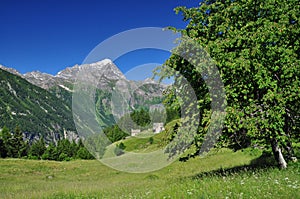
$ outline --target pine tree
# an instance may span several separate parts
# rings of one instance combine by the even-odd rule
[[[59,158],[57,158],[61,161],[72,157],[71,144],[69,140],[67,139],[62,139],[64,140],[60,140],[57,145],[57,149],[59,156]]]
[[[51,142],[42,156],[42,159],[53,160],[58,160],[59,155],[57,149],[57,147],[52,143]]]
[[[24,141],[23,134],[21,131],[21,129],[17,126],[15,129],[15,131],[11,140],[11,144],[10,145],[11,149],[11,153],[12,157],[19,158],[24,156],[27,155],[28,143]]]
[[[10,133],[8,128],[7,127],[3,127],[2,131],[1,129],[0,140],[0,154],[2,158],[4,158],[8,156],[8,148],[9,148],[8,146],[12,136],[11,137],[11,133]]]
[[[13,157],[13,149],[12,138],[13,138],[11,133],[7,127],[4,127],[2,130],[2,136],[4,149],[3,153],[4,157]]]
[[[40,159],[41,159],[43,154],[44,154],[46,150],[46,146],[43,138],[40,138],[40,139],[32,144],[29,150],[29,155],[31,156],[35,156]]]

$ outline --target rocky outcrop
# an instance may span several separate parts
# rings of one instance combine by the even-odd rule
[[[76,65],[72,67],[68,67],[65,69],[57,73],[55,76],[37,71],[27,73],[21,76],[31,83],[40,87],[48,90],[56,86],[58,86],[68,91],[72,91],[71,85],[77,80],[78,74],[83,75],[82,71],[86,71],[87,76],[86,79],[96,81],[97,83],[97,87],[101,89],[105,88],[108,89],[111,81],[116,81],[120,79],[125,79],[125,77],[122,73],[112,61],[108,59],[103,60],[95,63],[80,65]]]
[[[18,76],[22,77],[22,74],[20,73],[16,70],[12,68],[6,67],[0,64],[0,69],[4,70]]]

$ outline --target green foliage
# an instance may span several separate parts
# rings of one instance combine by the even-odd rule
[[[4,158],[7,156],[6,152],[7,154],[6,150],[3,139],[0,139],[0,158]]]
[[[163,109],[155,108],[153,110],[149,111],[149,112],[151,123],[166,123],[168,111],[166,111],[162,108]],[[149,122],[150,124],[150,121]]]
[[[287,158],[293,156],[292,142],[299,142],[300,82],[300,65],[299,61],[300,51],[299,37],[300,33],[299,23],[300,19],[300,5],[297,0],[287,1],[243,1],[239,0],[231,1],[206,1],[198,7],[192,8],[180,7],[176,8],[176,12],[181,13],[188,24],[184,30],[175,30],[199,43],[213,59],[219,71],[225,87],[227,104],[227,115],[225,123],[225,127],[222,138],[231,146],[236,149],[246,147],[250,145],[265,145],[273,148],[274,155],[278,154],[275,149],[280,148],[285,154]],[[210,122],[210,109],[211,98],[208,94],[208,89],[200,72],[195,70],[194,65],[178,55],[173,54],[165,64],[177,71],[189,80],[198,98],[198,106],[200,110],[201,120],[196,143],[202,141]],[[197,146],[200,151],[201,144]]]
[[[72,92],[69,91],[64,88],[63,89],[60,85],[56,86],[50,87],[48,91],[53,94],[58,98],[65,102],[69,107],[72,107]],[[73,84],[65,82],[64,81],[63,85],[71,90],[73,90]]]
[[[0,147],[1,151],[1,157],[4,158],[8,156],[8,155],[12,153],[10,152],[11,146],[11,142],[10,144],[12,137],[12,136],[9,130],[5,125],[1,131],[0,138],[1,149]]]
[[[114,150],[115,155],[119,156],[125,153],[124,152],[124,151],[126,147],[122,141],[121,143],[117,144],[115,149]]]
[[[28,147],[27,141],[26,143],[23,138],[23,134],[18,126],[15,129],[14,133],[11,133],[7,127],[4,127],[1,132],[1,139],[0,137],[1,143],[0,141],[1,147],[1,157],[9,157],[20,158],[24,156],[26,156]]]
[[[20,128],[17,126],[15,129],[14,135],[13,136],[12,143],[14,147],[14,152],[13,157],[15,157],[19,158],[25,156],[27,153],[28,145],[26,141],[24,139],[23,134]]]
[[[119,125],[113,125],[113,126],[105,128],[103,131],[104,131],[104,133],[112,143],[120,140],[123,139],[129,135],[126,133],[121,129],[120,129]]]
[[[172,121],[180,118],[180,109],[174,109],[170,107],[167,107],[166,110],[167,113],[165,114],[167,114],[166,123],[168,123]]]
[[[150,124],[151,119],[149,113],[149,112],[142,108],[143,109],[138,110],[134,110],[130,115],[132,119],[135,123],[136,124],[142,127],[144,127]]]
[[[69,157],[73,157],[74,153],[73,149],[71,148],[71,144],[69,140],[67,139],[61,139],[63,140],[59,140],[57,144],[57,151],[60,155],[59,156],[59,160],[61,160],[60,156],[62,155],[64,158],[64,156]]]
[[[119,127],[127,134],[124,134],[125,137],[131,134],[131,129],[137,129],[144,130],[148,129],[151,122],[151,118],[148,110],[142,108],[140,109],[134,110],[134,111],[128,114],[123,115],[119,120],[117,123],[118,129]]]
[[[94,159],[93,155],[90,153],[81,140],[79,140],[77,144],[73,141],[73,143],[66,139],[63,139],[58,141],[57,146],[51,143],[46,149],[44,153],[41,156],[42,159],[47,160],[66,161],[68,161],[74,159]]]
[[[88,159],[86,160],[90,159],[94,159],[94,156],[84,147],[80,147],[78,151],[77,150],[76,158],[79,159]]]
[[[124,150],[126,147],[122,141],[121,143],[117,145],[120,149]]]
[[[173,140],[176,135],[178,131],[179,126],[180,128],[181,123],[179,119],[175,120],[174,120],[166,125],[164,135],[161,140],[161,143],[163,146],[169,144],[172,140],[173,142]],[[169,150],[168,148],[167,151]]]
[[[180,117],[181,108],[180,105],[179,100],[180,99],[176,98],[176,92],[174,87],[169,87],[164,91],[163,96],[164,94],[164,99],[163,103],[166,108],[166,115],[167,115],[166,119],[166,123],[168,123],[172,121],[172,120],[179,119]],[[162,75],[163,77],[163,74],[159,74]]]
[[[51,142],[42,156],[42,159],[47,160],[58,160],[59,156],[59,154],[56,146],[52,143]]]
[[[94,159],[93,155],[92,155],[84,145],[81,139],[77,143],[74,141],[70,142],[68,139],[63,139],[58,141],[57,146],[51,143],[47,146],[43,138],[40,139],[30,144],[23,139],[23,135],[18,127],[16,128],[14,133],[10,133],[9,129],[5,126],[0,133],[0,150],[1,158],[11,157],[16,158],[26,157],[30,159],[37,159],[63,161],[67,161],[73,159]]]
[[[100,133],[98,134],[90,135],[84,140],[84,144],[87,149],[91,152],[93,156],[97,158],[101,158],[104,154],[107,146],[111,144],[111,142],[109,141],[104,133]]]
[[[107,91],[98,89],[96,89],[95,97],[96,115],[97,115],[99,124],[103,127],[107,127],[115,123],[111,108],[111,93]]]
[[[33,143],[32,144],[30,148],[28,153],[30,157],[31,156],[35,156],[39,158],[40,159],[42,159],[42,157],[46,150],[47,149],[43,138],[40,138],[39,140]]]
[[[59,158],[58,156],[58,161],[69,161],[71,159],[68,155],[64,153],[60,153]]]
[[[79,148],[76,155],[76,158],[83,159],[85,159],[90,160],[95,159],[95,158],[91,152],[84,146],[80,146],[79,144]]]
[[[150,137],[149,140],[149,144],[153,144],[154,140],[153,137]]]

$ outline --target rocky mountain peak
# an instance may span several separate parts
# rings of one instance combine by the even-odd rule
[[[125,79],[125,77],[115,64],[109,59],[104,59],[104,60],[93,63],[81,65],[77,64],[71,67],[67,67],[67,68],[57,73],[55,76],[37,71],[30,72],[22,75],[15,70],[11,68],[9,72],[14,73],[18,73],[22,77],[31,83],[47,90],[55,86],[60,86],[67,90],[71,89],[65,85],[71,85],[68,83],[74,83],[78,75],[79,74],[83,73],[93,76],[88,78],[100,80],[105,79],[104,82],[107,80],[112,80]],[[97,85],[101,87],[102,84],[103,83],[100,83],[101,85]]]
[[[143,82],[147,84],[147,83],[150,84],[156,84],[159,83],[154,80],[155,79],[150,78],[146,78]]]
[[[49,74],[40,72],[41,71],[32,71],[34,72],[29,72],[23,75],[23,78],[30,82],[31,83],[45,89],[47,89],[55,85],[56,81],[55,82],[55,77]]]
[[[110,59],[104,59],[104,60],[97,62],[88,64],[80,65],[76,65],[72,67],[69,67],[59,72],[55,77],[64,79],[69,80],[73,82],[76,79],[79,72],[87,74],[92,74],[94,78],[98,78],[98,79],[104,76],[108,79],[113,80],[123,78],[125,78],[121,71],[118,68]]]
[[[59,72],[55,75],[56,78],[60,78],[70,80],[75,80],[77,74],[80,70],[80,66],[76,64],[76,65],[71,67],[67,67],[67,68]]]
[[[93,63],[89,64],[92,66],[98,66],[110,64],[114,64],[113,63],[110,59],[105,58],[107,59],[104,59],[100,61]]]
[[[145,80],[141,81],[132,81],[128,80],[125,76],[113,62],[109,59],[105,59],[98,62],[80,65],[77,64],[73,66],[65,68],[65,69],[59,72],[55,76],[37,71],[29,72],[23,75],[14,69],[5,67],[0,65],[0,67],[9,72],[17,75],[25,79],[29,82],[44,89],[48,90],[55,89],[58,87],[63,89],[67,91],[73,91],[73,84],[78,78],[88,82],[91,84],[93,84],[100,89],[105,89],[111,90],[114,82],[118,84],[116,85],[121,88],[126,88],[128,87],[134,90],[140,88],[138,87],[144,84],[158,84],[155,80],[149,78]],[[152,91],[152,92],[156,93],[156,89],[160,94],[160,90],[165,86],[161,85]]]
[[[17,75],[21,77],[22,77],[22,74],[21,74],[16,70],[12,68],[7,67],[0,64],[0,69],[4,70],[11,73],[15,75]]]
[[[43,73],[39,71],[33,71],[31,72],[25,73],[24,76],[27,77],[41,78],[48,77],[54,77],[52,75],[45,73]]]

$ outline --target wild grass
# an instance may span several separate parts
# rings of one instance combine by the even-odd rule
[[[67,162],[41,161],[17,159],[0,159],[0,166],[1,170],[0,179],[0,198],[296,198],[300,198],[300,166],[299,162],[291,164],[287,170],[280,170],[275,167],[267,167],[260,165],[251,165],[250,163],[260,155],[260,152],[243,151],[233,152],[227,149],[217,150],[213,151],[205,157],[199,157],[183,162],[176,161],[172,164],[158,171],[149,173],[135,174],[117,171],[105,166],[96,160],[79,160]]]

